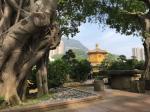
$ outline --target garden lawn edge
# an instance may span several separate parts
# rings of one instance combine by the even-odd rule
[[[102,99],[102,95],[97,95],[95,96],[91,96],[83,98],[70,100],[60,102],[54,103],[41,103],[29,106],[25,106],[17,108],[12,108],[0,110],[0,112],[42,112],[46,111],[51,110],[59,109],[67,107],[67,105],[70,105],[82,103],[87,103],[101,99]]]

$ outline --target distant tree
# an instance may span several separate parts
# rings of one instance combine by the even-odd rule
[[[102,23],[109,26],[111,28],[117,29],[116,30],[116,31],[122,34],[129,35],[136,35],[144,37],[142,38],[145,51],[145,67],[144,78],[149,79],[150,79],[150,40],[150,0],[101,0],[100,13],[98,17],[97,18],[99,19],[100,23]]]
[[[92,69],[90,62],[86,60],[82,60],[80,61],[74,66],[72,70],[73,70],[73,73],[71,74],[71,78],[76,81],[83,81],[87,80],[88,77]]]
[[[67,77],[68,77],[68,79],[72,78],[70,77],[73,73],[74,75],[74,73],[73,69],[77,66],[79,62],[76,58],[76,56],[74,52],[70,49],[71,50],[69,50],[62,56],[62,60],[68,65],[70,70]]]
[[[76,55],[73,50],[68,50],[64,56],[63,55],[62,60],[67,64],[68,64],[70,70],[69,73],[70,78],[74,80],[75,81],[85,81],[87,78],[91,70],[91,66],[89,61],[84,59],[81,60],[77,59]]]
[[[71,50],[69,50],[65,53],[66,54],[62,56],[62,60],[63,60],[71,64],[75,59],[76,57],[75,53],[70,49]]]
[[[66,65],[66,62],[62,60],[57,60],[53,62],[51,62],[49,63],[48,70],[49,73],[48,78],[48,84],[50,88],[55,87],[61,86],[62,84],[66,82],[67,78],[68,73],[69,75],[70,69],[68,65],[67,63]]]
[[[126,56],[122,55],[118,56],[110,54],[108,54],[108,55],[105,60],[104,60],[100,66],[100,70],[131,70],[136,69],[143,70],[144,68],[144,61],[139,61],[136,59],[127,59]]]
[[[128,68],[129,69],[136,69],[136,65],[138,65],[139,61],[136,59],[130,59],[126,60],[126,65]],[[140,67],[140,69],[141,69],[141,68]]]
[[[135,69],[144,70],[144,67],[145,61],[140,61],[135,65]]]
[[[83,51],[85,50],[79,49],[72,49],[76,56],[76,59],[79,60],[83,60],[87,59],[87,52]]]
[[[113,62],[117,61],[117,60],[119,56],[109,53],[106,55],[106,57],[102,62],[100,66],[100,70],[106,70],[111,66]]]
[[[63,54],[58,54],[53,56],[52,55],[52,59],[56,60],[60,60],[63,56]]]
[[[120,55],[118,59],[119,61],[126,62],[127,60],[126,56],[124,55]]]

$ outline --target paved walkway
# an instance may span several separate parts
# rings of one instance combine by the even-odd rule
[[[102,93],[104,97],[103,99],[88,103],[85,103],[73,105],[67,105],[66,108],[62,109],[60,109],[49,111],[47,112],[150,112],[150,95],[145,95],[133,93],[120,91],[116,90],[106,90],[106,92]]]

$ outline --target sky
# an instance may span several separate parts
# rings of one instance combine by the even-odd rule
[[[98,24],[86,23],[84,24],[82,24],[79,29],[80,33],[77,34],[74,38],[74,39],[78,40],[86,47],[90,50],[94,49],[96,44],[99,44],[100,48],[109,52],[113,54],[122,55],[126,55],[129,59],[132,55],[132,48],[139,47],[137,48],[142,48],[142,42],[141,37],[129,36],[121,35],[120,33],[116,33],[116,31],[107,27],[104,28],[106,29],[100,28],[100,26]]]

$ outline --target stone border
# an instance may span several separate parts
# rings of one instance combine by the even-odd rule
[[[94,95],[96,96],[91,96],[83,98],[71,100],[64,101],[55,103],[41,103],[29,106],[22,107],[16,108],[12,108],[0,110],[0,112],[42,112],[46,111],[51,110],[59,109],[67,107],[67,105],[70,105],[82,103],[87,103],[93,101],[95,101],[99,99],[102,99],[102,95]],[[87,91],[82,91],[85,92]],[[89,93],[91,92],[86,92]],[[72,89],[74,89],[73,87]]]
[[[77,82],[73,82],[71,83],[66,83],[62,86],[67,87],[72,87],[85,86],[89,86],[94,84],[92,83],[83,83]],[[93,81],[94,81],[94,80],[93,79]]]

